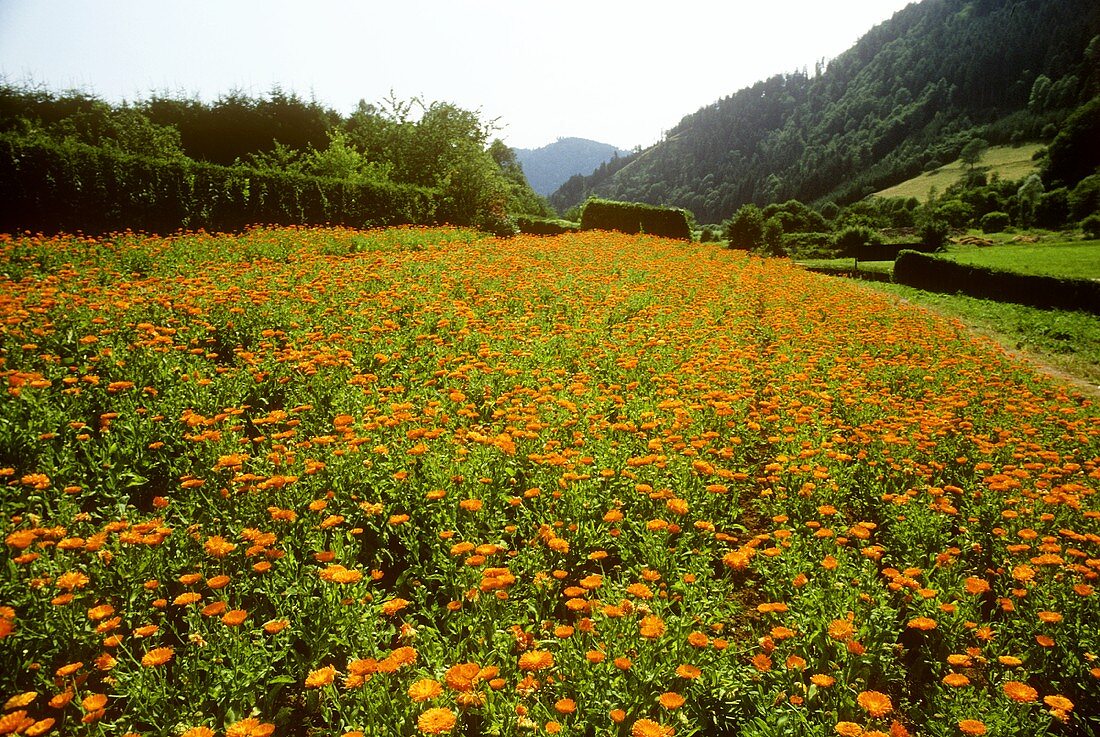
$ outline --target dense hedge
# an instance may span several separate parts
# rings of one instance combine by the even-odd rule
[[[141,158],[76,143],[57,144],[33,142],[0,135],[0,232],[32,231],[37,232],[77,231],[99,233],[129,229],[153,232],[170,232],[178,229],[235,230],[253,224],[336,224],[360,227],[432,222],[438,193],[431,189],[390,183],[350,183],[339,180],[215,165],[183,159],[165,161]]]
[[[1100,315],[1100,282],[1085,279],[1030,275],[963,264],[910,250],[900,253],[894,264],[894,282],[925,290],[951,294],[960,293],[977,298],[1011,302],[1048,309],[1080,310]]]
[[[637,203],[629,203],[595,199],[590,199],[585,204],[582,210],[580,221],[580,230],[602,229],[619,231],[630,234],[642,233],[678,239],[691,240],[691,232],[686,211],[676,208],[667,208]]]

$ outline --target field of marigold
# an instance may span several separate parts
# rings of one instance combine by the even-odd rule
[[[712,246],[598,232],[500,240],[461,230],[255,229],[241,235],[66,237],[0,236],[0,532],[4,541],[0,595],[0,734],[221,736],[300,735],[843,735],[1090,735],[1100,730],[1100,415],[1093,401],[1038,375],[958,324],[848,282]]]

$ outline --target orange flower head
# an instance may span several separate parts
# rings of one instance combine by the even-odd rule
[[[857,703],[862,708],[872,717],[878,718],[884,716],[893,710],[892,702],[887,695],[876,691],[863,691],[857,695]]]
[[[423,734],[431,735],[449,733],[456,725],[457,717],[449,708],[436,707],[423,712],[417,719],[418,730]]]

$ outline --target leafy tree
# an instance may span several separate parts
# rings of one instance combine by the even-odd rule
[[[980,138],[972,138],[966,144],[960,152],[959,157],[963,164],[972,170],[980,161],[982,156],[989,146],[988,142]]]
[[[753,250],[758,248],[763,243],[764,220],[762,211],[756,205],[748,204],[741,207],[725,225],[724,235],[731,248]]]
[[[763,226],[761,234],[761,243],[759,249],[762,253],[773,256],[784,256],[785,252],[782,246],[782,238],[784,234],[784,226],[782,221],[777,217],[772,217],[765,220]]]
[[[1049,146],[1043,179],[1048,184],[1061,183],[1070,187],[1095,172],[1100,165],[1100,146],[1096,145],[1100,138],[1100,96],[1097,96],[1071,114],[1066,121],[1062,129]]]
[[[1017,199],[1020,215],[1020,224],[1027,226],[1031,225],[1037,208],[1045,189],[1040,178],[1037,174],[1032,174],[1026,178],[1017,191]]]

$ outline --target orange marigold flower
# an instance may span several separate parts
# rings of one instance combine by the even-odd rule
[[[961,732],[966,735],[971,735],[978,736],[986,734],[987,729],[985,724],[981,721],[972,719],[964,719],[957,722],[958,727]]]
[[[215,737],[215,732],[206,726],[199,726],[190,728],[183,733],[180,737]]]
[[[454,665],[445,672],[445,681],[450,689],[460,692],[464,692],[472,690],[479,679],[481,668],[479,664],[472,662],[468,662]]]
[[[237,545],[228,541],[220,535],[214,535],[207,539],[203,546],[206,552],[213,557],[222,558],[237,549]]]
[[[1033,688],[1023,683],[1015,681],[1009,681],[1004,683],[1003,688],[1004,693],[1012,700],[1023,703],[1027,703],[1036,701],[1038,697],[1037,691]]]
[[[335,668],[330,665],[310,672],[305,680],[305,687],[310,688],[318,688],[326,686],[333,682],[335,675]]]
[[[231,610],[223,615],[222,620],[225,625],[230,626],[238,626],[244,622],[247,617],[247,610]]]
[[[761,672],[767,672],[771,670],[773,662],[765,653],[760,653],[753,657],[751,662],[756,669]]]
[[[664,622],[659,616],[653,615],[648,615],[643,617],[639,624],[639,630],[642,637],[649,639],[654,639],[660,637],[667,630]]]
[[[21,708],[27,706],[37,698],[38,693],[33,691],[29,691],[11,697],[4,703],[3,708],[4,711]]]
[[[230,577],[226,575],[218,575],[207,580],[207,585],[212,589],[220,589],[225,587],[230,581]]]
[[[670,737],[675,734],[675,730],[671,727],[667,727],[649,719],[640,719],[635,721],[631,728],[631,737]]]
[[[863,733],[863,728],[859,725],[855,723],[846,721],[841,721],[836,724],[834,728],[835,732],[842,737],[860,737]]]
[[[1053,709],[1057,709],[1063,711],[1071,711],[1075,705],[1068,698],[1058,695],[1048,695],[1043,698],[1044,703]]]
[[[159,647],[148,651],[144,655],[141,662],[144,667],[154,667],[162,665],[171,660],[174,654],[174,649],[171,647]]]
[[[541,670],[552,667],[554,663],[553,654],[547,651],[532,650],[522,654],[519,659],[519,669],[526,671],[534,671]]]
[[[270,620],[264,623],[263,630],[269,634],[276,634],[280,632],[288,626],[289,622],[283,619],[276,620]]]
[[[1063,620],[1063,616],[1061,613],[1050,611],[1039,611],[1038,616],[1039,620],[1044,623],[1057,623]]]
[[[69,591],[86,587],[90,580],[87,576],[80,572],[70,571],[62,574],[56,579],[55,583],[57,587],[63,590]]]
[[[423,702],[439,696],[442,692],[442,687],[440,683],[433,679],[428,678],[418,680],[408,687],[408,694],[411,700],[415,702]]]
[[[669,710],[674,710],[680,708],[686,701],[684,697],[678,693],[674,692],[664,692],[659,698],[659,702],[662,707]]]
[[[926,631],[936,629],[937,625],[935,620],[924,616],[911,619],[908,623],[908,628]]]
[[[37,721],[32,724],[23,733],[29,737],[37,737],[40,735],[46,734],[55,724],[55,718],[49,717],[44,719]]]
[[[827,632],[829,637],[834,640],[842,642],[846,642],[852,639],[855,634],[855,629],[853,624],[850,620],[844,619],[832,620],[828,626]]]
[[[237,722],[229,726],[226,731],[226,737],[270,737],[275,731],[275,724],[261,722],[257,719],[252,717],[248,717]]]
[[[82,700],[81,705],[84,710],[90,712],[98,711],[106,706],[108,698],[105,694],[94,693],[88,695]]]
[[[706,648],[709,644],[709,638],[704,632],[694,631],[688,635],[688,643],[694,647],[701,648]]]
[[[815,674],[811,676],[811,682],[816,685],[823,688],[827,688],[831,686],[835,683],[835,678],[824,674]]]
[[[870,716],[875,718],[884,716],[893,710],[892,702],[887,695],[876,691],[863,691],[857,695],[857,702]]]
[[[417,724],[418,729],[421,733],[430,735],[447,733],[453,729],[457,721],[456,715],[449,708],[430,708],[418,717]]]
[[[686,679],[693,680],[701,676],[701,670],[696,666],[688,664],[682,664],[676,668],[676,675]]]
[[[381,609],[382,613],[387,616],[392,616],[404,609],[410,604],[410,602],[401,598],[394,598],[383,603]]]
[[[956,673],[948,673],[941,681],[946,685],[952,687],[963,687],[969,685],[970,681],[968,677],[964,675]]]
[[[572,714],[576,709],[576,702],[570,698],[563,698],[554,703],[554,709],[561,714]]]
[[[989,591],[990,587],[989,583],[983,579],[975,577],[968,577],[965,582],[965,590],[972,595],[979,595]]]
[[[177,606],[186,606],[201,600],[202,596],[200,594],[193,592],[187,592],[177,596],[172,603]]]

